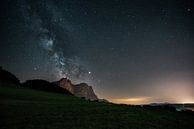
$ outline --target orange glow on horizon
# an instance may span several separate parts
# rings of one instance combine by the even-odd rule
[[[127,96],[125,97],[127,98],[116,98],[108,99],[114,103],[131,104],[137,105],[141,104],[160,103],[194,103],[194,95],[193,97],[194,90],[193,86],[194,84],[192,78],[186,76],[182,76],[177,73],[178,74],[157,78],[152,78],[154,79],[149,81],[143,86],[147,87],[144,91],[139,91],[140,96],[131,97]],[[141,96],[141,92],[144,94],[146,94],[145,96]]]
[[[110,100],[114,103],[123,104],[144,104],[148,103],[149,97],[136,97],[134,98],[126,98],[112,99]]]
[[[193,99],[184,99],[181,101],[182,100],[178,101],[174,101],[169,99],[169,101],[166,97],[166,99],[158,99],[150,97],[134,97],[132,98],[125,98],[113,99],[109,99],[111,102],[119,104],[131,104],[138,105],[143,104],[158,103],[194,103]]]

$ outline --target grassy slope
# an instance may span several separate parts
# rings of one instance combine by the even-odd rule
[[[0,88],[0,129],[193,129],[194,125],[194,115],[186,113],[169,111],[162,109],[147,108],[133,107],[118,105],[86,101],[75,97],[61,94],[44,92],[27,89],[19,87],[12,85],[1,85]]]

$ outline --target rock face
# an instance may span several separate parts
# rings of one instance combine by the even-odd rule
[[[62,79],[55,83],[58,85],[63,88],[67,90],[74,95],[78,97],[84,98],[88,100],[98,100],[98,99],[93,90],[91,86],[88,86],[88,84],[84,83],[79,84],[75,85],[71,83],[71,81],[66,78],[62,78]]]
[[[63,78],[61,79],[57,82],[56,83],[57,85],[67,90],[73,94],[75,94],[74,89],[75,89],[73,83],[72,85],[71,81],[66,78]]]
[[[75,91],[74,89],[76,96],[81,97],[85,97],[86,99],[93,100],[98,100],[98,99],[93,90],[91,86],[89,86],[85,83],[80,83],[82,84],[75,85]]]

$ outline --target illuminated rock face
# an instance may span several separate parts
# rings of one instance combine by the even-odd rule
[[[74,90],[74,86],[71,82],[71,81],[66,78],[63,78],[56,83],[61,87],[66,89],[73,94],[75,94]]]
[[[98,100],[98,99],[93,90],[91,86],[89,86],[85,83],[80,83],[82,84],[75,85],[75,89],[74,92],[75,90],[75,95],[79,97],[85,97],[86,99],[93,100]]]
[[[71,83],[71,81],[66,78],[62,78],[62,79],[57,82],[57,83],[60,87],[64,88],[70,92],[74,95],[78,97],[84,98],[88,100],[98,100],[97,96],[95,94],[91,86],[87,86],[89,85],[85,83],[83,83],[75,85]]]

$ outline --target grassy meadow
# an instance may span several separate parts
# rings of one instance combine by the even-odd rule
[[[109,103],[97,102],[92,102],[81,99],[70,95],[66,95],[57,93],[46,92],[29,89],[14,85],[6,84],[1,84],[0,87],[0,129],[194,129],[194,113],[172,111],[164,109],[160,109],[152,107],[142,107],[136,106],[118,105]]]

